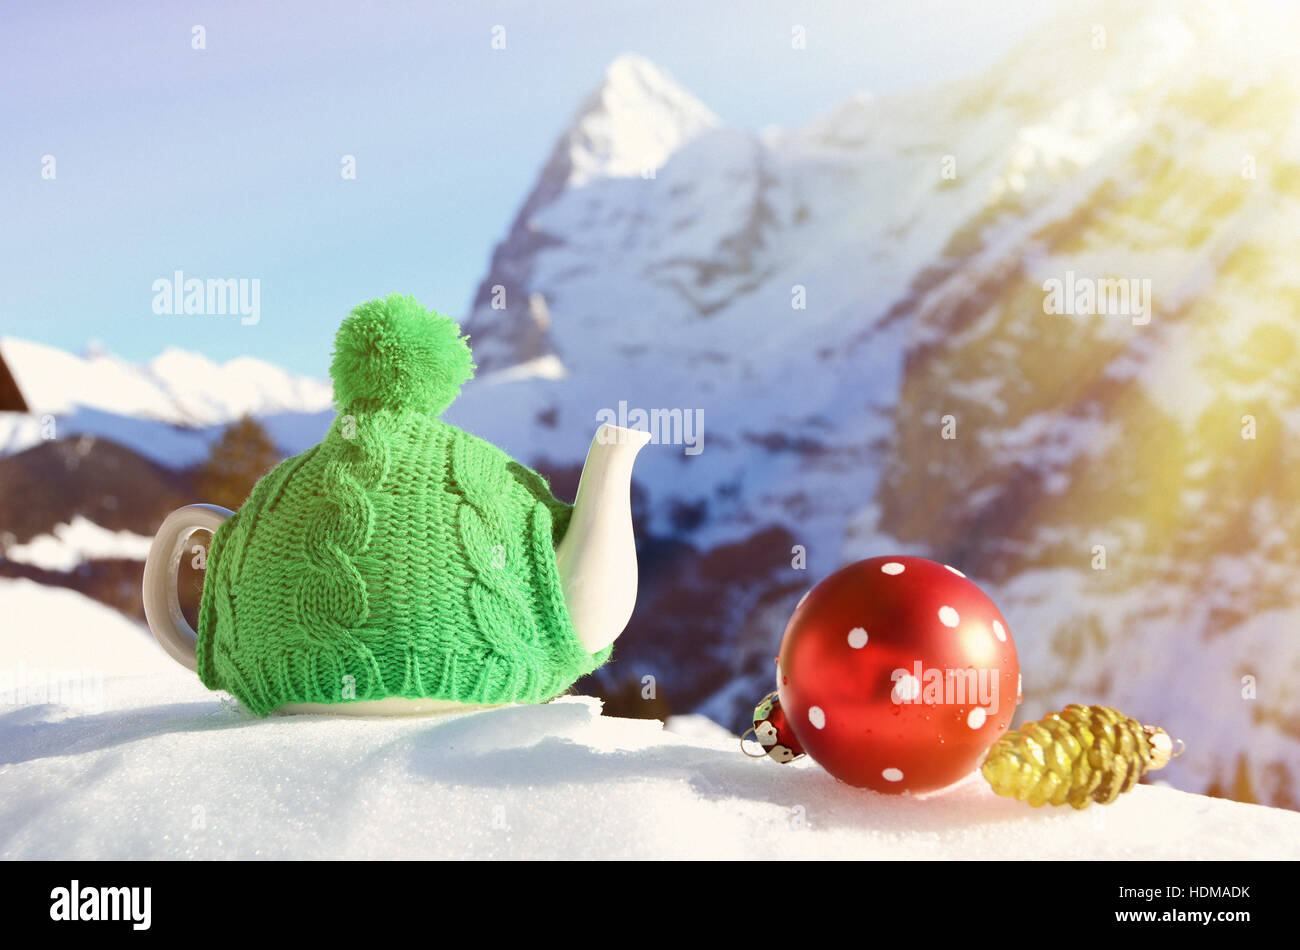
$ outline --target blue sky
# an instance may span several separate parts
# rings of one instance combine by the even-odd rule
[[[5,4],[0,32],[0,332],[80,351],[92,340],[129,359],[142,360],[173,344],[223,360],[245,353],[324,377],[334,328],[354,303],[395,290],[413,293],[431,307],[461,318],[491,253],[573,110],[620,52],[638,52],[656,61],[732,126],[798,125],[858,91],[884,92],[980,71],[1057,4],[996,0],[975,5],[935,0],[870,5],[846,0],[697,2],[401,3],[397,4],[132,2]],[[261,280],[261,322],[242,327],[237,317],[155,315],[152,284],[179,269],[194,277],[255,277]],[[791,50],[791,25],[807,27],[808,50]],[[344,154],[358,158],[355,182],[339,176]],[[195,23],[206,28],[206,50],[190,48]],[[491,49],[491,29],[506,27],[506,50]],[[45,155],[55,156],[55,180],[40,176]]]

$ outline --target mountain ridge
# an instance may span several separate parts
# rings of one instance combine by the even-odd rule
[[[706,452],[686,460],[676,446],[651,445],[637,462],[648,533],[689,544],[672,556],[693,563],[663,590],[654,585],[620,645],[622,661],[657,675],[661,690],[733,727],[770,685],[770,657],[799,592],[779,556],[796,544],[807,553],[807,587],[845,561],[898,550],[952,563],[985,585],[1011,622],[1023,657],[1027,718],[1072,701],[1112,703],[1176,730],[1198,751],[1171,781],[1295,807],[1300,803],[1300,697],[1286,682],[1300,681],[1294,610],[1300,585],[1300,484],[1286,474],[1300,464],[1300,283],[1290,262],[1300,247],[1299,82],[1274,25],[1219,3],[1155,3],[1139,11],[1106,2],[1062,11],[984,75],[898,95],[853,97],[801,128],[753,134],[717,126],[679,147],[653,177],[591,181],[556,195],[531,214],[536,242],[498,245],[492,271],[520,276],[513,298],[543,301],[547,328],[516,347],[511,319],[476,308],[500,365],[524,366],[548,354],[565,366],[562,380],[519,379],[505,392],[468,391],[452,412],[465,424],[524,457],[575,458],[599,406],[673,407],[702,413]],[[1150,282],[1150,321],[1045,312],[1045,281],[1069,274]],[[689,573],[708,570],[719,590],[766,590],[770,597],[706,605]],[[504,403],[543,410],[548,425],[493,409]],[[708,560],[726,546],[749,551],[749,564]],[[1243,686],[1244,676],[1273,682],[1268,698]],[[671,659],[689,641],[691,665]]]

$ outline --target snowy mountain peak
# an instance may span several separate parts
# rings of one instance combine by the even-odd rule
[[[275,417],[309,419],[303,436],[277,425],[274,434],[284,447],[298,450],[318,440],[316,419],[330,412],[333,394],[330,382],[295,374],[260,360],[242,356],[220,364],[201,354],[171,346],[147,363],[136,364],[102,349],[83,357],[37,341],[0,337],[0,351],[29,407],[28,414],[0,413],[0,456],[25,450],[44,438],[41,419],[47,414],[59,418],[57,431],[62,435],[80,432],[108,437],[172,464],[185,460],[201,449],[208,428],[222,426],[246,414],[267,421]],[[174,429],[172,440],[158,438],[157,422]],[[195,433],[192,439],[181,436],[185,430]]]
[[[592,201],[594,214],[601,200],[594,185],[652,184],[656,174],[682,146],[722,125],[716,115],[656,65],[642,56],[624,53],[608,66],[601,82],[578,107],[571,122],[559,136],[531,192],[524,201],[504,240],[495,248],[489,270],[478,286],[469,317],[462,324],[473,340],[474,354],[481,374],[513,367],[539,367],[545,377],[564,372],[549,335],[550,321],[538,319],[548,303],[546,296],[527,293],[532,259],[542,248],[563,242],[569,235],[550,230],[541,220],[554,205],[577,191]]]
[[[69,414],[81,409],[149,418],[182,426],[202,426],[226,423],[244,414],[263,415],[278,412],[316,413],[330,408],[333,388],[327,382],[295,375],[263,361],[243,356],[220,365],[201,354],[170,346],[148,363],[137,365],[105,350],[82,357],[42,343],[14,338],[2,338],[0,347],[33,413]]]
[[[563,139],[570,165],[566,184],[577,187],[596,179],[644,176],[660,167],[675,150],[701,132],[720,124],[714,113],[647,58],[633,54],[623,54],[610,64],[599,87],[583,102]]]
[[[208,373],[218,368],[214,362],[203,354],[172,346],[168,346],[147,364],[147,370],[156,377],[164,379],[194,372]]]

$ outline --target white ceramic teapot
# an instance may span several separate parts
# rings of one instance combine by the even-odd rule
[[[568,528],[554,552],[566,602],[578,639],[593,655],[613,643],[629,622],[636,601],[638,570],[631,515],[630,488],[635,457],[650,440],[649,433],[605,424],[598,429],[589,448]],[[147,624],[160,645],[177,662],[191,671],[196,669],[196,634],[184,617],[178,601],[177,583],[181,557],[187,549],[189,537],[196,531],[215,532],[234,512],[219,506],[195,503],[172,512],[164,521],[154,539],[145,566],[142,594]],[[286,704],[280,711],[360,715],[410,715],[467,710],[478,706],[454,701],[422,699],[388,698],[339,704]]]
[[[472,353],[454,321],[423,309],[413,298],[392,295],[356,307],[339,329],[331,371],[339,416],[321,444],[282,463],[258,482],[237,513],[211,505],[189,505],[165,518],[146,560],[142,593],[147,623],[164,650],[211,688],[229,691],[251,710],[390,715],[465,709],[469,706],[548,701],[608,659],[610,646],[628,624],[635,602],[638,577],[629,497],[634,458],[651,437],[646,432],[602,424],[594,435],[572,509],[553,497],[542,478],[492,445],[437,418],[473,374]],[[182,616],[176,589],[181,554],[196,530],[212,531],[197,633]]]

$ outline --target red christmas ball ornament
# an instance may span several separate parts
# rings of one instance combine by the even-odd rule
[[[1008,728],[1021,694],[1017,653],[1007,623],[989,597],[958,570],[920,557],[892,556],[857,561],[824,579],[800,601],[785,631],[778,656],[778,701],[796,741],[821,767],[848,784],[887,793],[918,793],[945,787],[977,769],[990,747]]]

